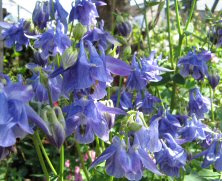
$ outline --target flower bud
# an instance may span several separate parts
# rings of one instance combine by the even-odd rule
[[[64,69],[66,69],[72,66],[76,63],[78,57],[78,53],[76,49],[74,51],[71,46],[70,48],[66,49],[62,56],[62,65]]]
[[[128,37],[132,31],[132,27],[130,23],[128,21],[124,21],[126,22],[123,22],[117,25],[117,29],[119,34],[125,37]]]
[[[215,71],[211,70],[210,72],[209,70],[209,73],[207,77],[210,85],[211,85],[212,89],[215,89],[219,83],[220,81],[220,77]]]
[[[52,108],[48,106],[43,110],[43,117],[46,122],[47,122],[51,135],[48,135],[48,138],[50,142],[58,148],[60,148],[65,140],[66,136],[65,129],[65,121],[61,108],[57,106]]]
[[[79,23],[75,25],[73,29],[74,29],[73,32],[73,36],[75,40],[80,40],[84,34],[85,34],[87,30],[85,26],[84,26],[80,23]]]

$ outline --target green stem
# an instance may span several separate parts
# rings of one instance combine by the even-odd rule
[[[49,101],[51,107],[53,107],[53,101],[50,89],[49,85],[47,85],[47,89]]]
[[[191,8],[189,15],[189,17],[186,23],[185,27],[185,31],[186,31],[192,18],[193,14],[196,4],[196,1],[198,0],[193,0]]]
[[[171,68],[174,69],[173,60],[173,53],[172,49],[171,36],[170,20],[170,14],[169,16],[170,10],[169,8],[170,4],[170,0],[167,0],[167,24],[168,38],[170,52],[170,56]]]
[[[98,137],[96,136],[95,140],[96,138],[96,155],[100,155],[101,154],[100,147],[100,142]]]
[[[120,101],[120,97],[122,85],[123,81],[123,77],[120,77],[119,80],[119,84],[118,95],[117,100],[116,107],[119,107]]]
[[[83,157],[81,153],[79,144],[80,143],[76,142],[76,146],[78,154],[80,158],[81,165],[85,174],[85,175],[87,179],[87,181],[91,180],[90,179],[89,174],[85,166]]]
[[[63,180],[64,166],[64,145],[62,145],[60,149],[60,168],[59,181],[63,181],[64,179]]]
[[[149,27],[146,13],[147,9],[147,5],[146,0],[144,0],[144,14],[145,24],[146,30],[147,42],[149,54],[151,53],[151,46],[149,34]]]
[[[214,91],[210,86],[210,90],[211,104],[211,113],[212,121],[213,123],[215,119],[214,116],[214,108],[213,104],[214,98]]]
[[[111,176],[109,180],[109,181],[113,181],[113,176]]]
[[[49,175],[44,161],[41,150],[40,149],[37,139],[37,138],[36,131],[32,137],[35,148],[36,151],[41,165],[41,167],[45,176],[47,181],[49,180]]]
[[[177,24],[178,32],[181,37],[182,34],[181,25],[180,24],[180,20],[179,11],[178,0],[174,0],[175,5],[176,17]]]
[[[43,145],[39,135],[38,131],[36,131],[36,136],[38,143],[39,144],[43,154],[49,166],[54,174],[55,175],[57,176],[58,175],[55,169],[54,168],[54,167],[51,162],[49,158]]]

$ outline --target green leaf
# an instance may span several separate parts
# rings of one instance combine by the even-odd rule
[[[184,180],[185,181],[204,181],[206,180],[202,178],[196,174],[188,174],[190,175],[185,175]]]
[[[171,79],[170,74],[172,74],[168,72],[168,73],[163,74],[162,76],[162,80],[158,82],[151,82],[150,84],[151,86],[155,86],[164,85],[170,81],[171,81]]]
[[[149,7],[155,6],[161,3],[162,1],[157,2],[153,1],[149,2],[146,2],[146,6]]]
[[[188,36],[192,34],[193,34],[194,30],[194,26],[193,23],[189,23],[189,24],[186,31],[185,32],[186,35]]]
[[[182,84],[182,85],[185,84],[185,80],[184,77],[183,77],[178,73],[174,75],[173,80],[175,83]]]
[[[219,179],[220,175],[218,172],[214,172],[213,170],[207,169],[203,169],[199,171],[198,174],[200,176],[209,180],[210,179]]]

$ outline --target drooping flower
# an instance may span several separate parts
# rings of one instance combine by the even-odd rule
[[[162,56],[159,56],[156,60],[155,57],[156,52],[154,51],[153,51],[149,54],[151,55],[147,58],[145,57],[141,59],[141,66],[143,74],[143,75],[148,82],[157,82],[161,80],[162,79],[161,74],[163,72],[169,72],[172,71],[166,68],[160,67],[159,68],[158,61],[161,60]]]
[[[108,123],[105,118],[103,114],[103,113],[107,112],[113,114],[125,114],[125,112],[124,112],[119,109],[115,108],[107,107],[101,103],[97,102],[96,102],[91,99],[82,98],[70,106],[67,107],[63,110],[68,113],[67,114],[66,127],[66,132],[67,136],[72,135],[70,134],[74,133],[75,138],[79,143],[83,143],[85,144],[90,143],[94,141],[94,135],[98,136],[100,138],[105,141],[107,141],[109,137],[109,130]]]
[[[49,101],[50,97],[48,95],[48,86],[52,97],[52,101],[55,102],[58,100],[61,95],[62,85],[62,78],[59,76],[52,78],[48,77],[48,74],[52,72],[52,67],[50,66],[45,65],[44,67],[41,67],[33,63],[29,63],[28,65],[27,63],[27,68],[31,70],[33,74],[33,75],[29,80],[28,78],[28,83],[32,85],[34,93],[35,93],[34,98],[35,101],[38,101],[44,103],[49,103],[50,99]]]
[[[193,78],[197,80],[203,80],[205,75],[209,74],[208,73],[207,63],[212,57],[212,55],[210,51],[201,50],[201,51],[199,54],[194,48],[194,50],[189,52],[187,56],[181,58],[178,63],[178,67],[180,68],[180,73],[183,77],[187,77],[191,74]]]
[[[214,135],[213,141],[211,143],[208,147],[207,149],[200,153],[194,156],[193,159],[195,159],[199,157],[204,156],[204,160],[201,166],[203,167],[201,168],[206,168],[210,166],[212,164],[214,164],[215,169],[218,171],[222,171],[222,163],[221,165],[222,159],[222,144],[220,138],[221,140],[221,134],[216,134],[218,135]]]
[[[121,92],[120,95],[120,100],[119,105],[121,109],[126,110],[132,110],[133,108],[133,104],[132,99],[133,101],[133,95],[125,90]],[[112,96],[112,99],[115,105],[117,105],[118,95],[118,90],[116,94]]]
[[[123,36],[128,37],[132,31],[132,27],[130,23],[128,22],[130,21],[125,21],[123,22],[122,22],[118,24],[117,25],[117,30],[119,34]]]
[[[159,103],[160,102],[162,101],[158,98],[150,94],[149,92],[145,91],[143,94],[140,92],[137,93],[136,102],[135,100],[136,104],[135,102],[137,109],[138,109],[144,113],[145,114],[149,114],[153,112],[155,104]]]
[[[90,30],[84,35],[83,40],[88,40],[92,42],[93,44],[97,43],[99,45],[97,46],[101,46],[104,50],[107,50],[108,46],[108,44],[115,45],[120,45],[120,43],[111,35],[103,29],[104,24],[103,20],[100,24],[100,28],[95,27],[91,30]]]
[[[50,9],[50,13],[51,19],[55,19],[57,21],[61,22],[63,24],[64,28],[64,32],[66,33],[68,29],[68,25],[67,20],[68,12],[66,12],[66,11],[62,6],[59,1],[60,0],[55,0],[55,2],[52,1],[54,0],[49,0]]]
[[[35,26],[37,26],[41,29],[44,29],[46,27],[47,23],[49,20],[50,13],[49,2],[47,1],[42,2],[38,1],[36,1],[36,3],[32,16],[32,20]]]
[[[75,20],[75,19],[79,21],[82,24],[86,26],[96,25],[96,18],[100,17],[97,11],[96,6],[102,6],[107,4],[101,1],[97,1],[95,4],[93,1],[89,0],[76,0],[75,3],[75,5],[72,4],[72,7],[69,18],[69,22],[71,22]]]
[[[24,138],[28,134],[33,134],[34,130],[33,129],[35,125],[39,126],[46,134],[50,135],[49,130],[46,124],[40,117],[27,103],[31,100],[34,95],[31,86],[26,86],[21,83],[23,82],[12,83],[8,77],[2,74],[1,73],[0,77],[6,79],[7,82],[6,86],[0,83],[0,100],[2,107],[0,115],[0,135],[1,133],[0,140],[0,147],[9,147],[15,144],[17,138]]]
[[[50,28],[39,37],[40,38],[36,40],[33,47],[41,49],[41,57],[44,59],[48,58],[50,56],[54,56],[58,53],[61,55],[67,48],[71,46],[71,42],[68,36],[64,34],[63,30],[62,29],[63,26],[58,20],[56,30],[55,32],[53,27]]]
[[[169,133],[168,133],[164,135],[164,136],[167,143],[166,144],[163,140],[162,143],[162,150],[156,153],[155,154],[156,161],[159,166],[161,171],[166,175],[174,177],[174,176],[179,177],[180,173],[180,169],[185,167],[186,162],[187,158],[187,154],[183,148],[179,145],[176,142],[173,138]]]
[[[209,111],[208,107],[210,106],[210,102],[209,99],[203,96],[202,95],[199,89],[200,88],[195,88],[190,90],[189,103],[188,107],[189,115],[195,114],[198,119],[202,119],[204,118],[204,114],[208,112]]]
[[[170,114],[171,113],[167,110],[163,110],[165,109],[160,108],[157,114],[152,117],[150,121],[150,123],[151,125],[153,121],[157,121],[158,119],[159,124],[156,123],[155,125],[158,126],[159,134],[161,138],[165,133],[169,133],[170,134],[174,137],[176,137],[178,134],[178,130],[181,126],[180,119],[181,116],[180,115],[176,115]]]
[[[210,85],[212,88],[213,89],[215,89],[218,85],[220,81],[220,76],[218,72],[216,72],[216,70],[212,68],[211,68],[208,73],[207,77]]]
[[[119,137],[115,136],[112,141],[112,145],[105,150],[92,164],[89,169],[93,168],[100,163],[105,161],[106,159],[106,171],[108,175],[113,176],[116,178],[120,178],[125,177],[129,180],[140,180],[142,177],[143,173],[143,169],[146,169],[151,171],[156,174],[161,175],[161,174],[158,170],[154,162],[150,157],[146,151],[139,147],[137,139],[133,139],[133,143],[128,145],[126,145],[125,141],[120,139]]]
[[[12,48],[14,45],[16,49],[16,51],[20,51],[23,49],[23,45],[25,45],[27,47],[29,44],[29,39],[25,36],[26,32],[28,35],[30,27],[30,23],[26,21],[23,19],[21,19],[18,23],[18,24],[9,25],[8,23],[7,25],[2,23],[1,24],[1,25],[4,29],[1,36],[1,39],[3,39],[6,47],[8,48]]]
[[[130,90],[138,90],[136,91],[142,90],[146,87],[147,83],[147,81],[145,77],[144,78],[142,70],[139,64],[136,60],[136,54],[134,54],[133,57],[131,67],[132,67],[132,71],[127,80],[126,87]]]
[[[190,142],[197,139],[204,140],[205,140],[207,136],[207,132],[211,131],[210,130],[206,125],[201,122],[201,120],[197,119],[195,114],[192,114],[192,118],[191,119],[187,119],[184,126],[180,130],[179,128],[179,133],[183,139],[185,139],[186,142]]]

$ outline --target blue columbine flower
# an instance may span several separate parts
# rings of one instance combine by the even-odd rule
[[[159,67],[158,62],[160,59],[161,61],[162,56],[159,56],[156,60],[155,57],[156,52],[154,51],[153,50],[148,58],[143,58],[141,61],[141,66],[143,74],[143,75],[148,82],[157,82],[161,80],[163,78],[159,75],[161,75],[161,72],[168,72],[172,70],[170,70],[165,68]]]
[[[205,140],[207,136],[207,132],[210,132],[210,130],[206,125],[201,122],[201,120],[197,119],[195,114],[192,114],[192,118],[191,119],[187,119],[185,123],[184,127],[181,128],[178,133],[180,134],[183,139],[185,139],[186,142],[190,142],[197,139],[204,140]]]
[[[49,2],[45,1],[44,2],[36,1],[36,3],[32,16],[32,20],[35,26],[37,26],[41,29],[44,29],[47,25],[47,23],[49,20],[50,13]]]
[[[179,145],[176,142],[172,136],[168,133],[164,135],[164,136],[167,143],[166,144],[163,140],[162,143],[162,150],[156,153],[155,154],[156,161],[159,166],[161,171],[166,175],[174,177],[174,176],[179,177],[180,173],[180,168],[184,168],[185,164],[186,164],[187,154],[183,148]]]
[[[115,136],[112,141],[112,145],[105,150],[92,164],[89,169],[93,168],[97,165],[106,160],[106,171],[108,175],[113,176],[116,178],[120,178],[125,177],[129,180],[140,180],[142,177],[144,168],[145,168],[159,175],[161,175],[161,174],[158,170],[154,162],[150,157],[147,152],[142,149],[138,144],[137,140],[133,138],[133,142],[132,145],[126,145],[125,141],[120,139],[119,137]]]
[[[136,54],[134,54],[132,60],[131,66],[132,70],[131,74],[129,75],[127,80],[126,87],[130,90],[142,90],[146,87],[147,83],[147,82],[146,78],[145,78],[140,65],[139,64],[136,60]]]
[[[53,103],[54,102],[58,101],[58,100],[61,95],[62,85],[62,78],[59,76],[53,78],[49,78],[48,76],[52,71],[52,66],[45,65],[44,67],[41,67],[33,63],[29,63],[28,65],[27,63],[27,68],[31,70],[33,74],[33,76],[29,79],[28,80],[29,84],[31,84],[35,93],[34,100],[37,101],[44,103],[49,103],[49,99],[47,87],[49,86],[49,89],[51,93]]]
[[[112,45],[120,45],[120,44],[116,39],[103,29],[104,24],[103,20],[100,24],[100,28],[95,27],[91,30],[90,30],[84,35],[83,40],[88,40],[92,42],[93,44],[97,43],[100,46],[105,50],[107,50],[108,47],[108,43]]]
[[[0,76],[5,79],[6,79],[7,83],[5,86],[0,82],[0,100],[2,107],[0,114],[0,135],[1,133],[0,140],[0,147],[9,147],[15,144],[17,138],[24,138],[28,134],[33,134],[34,130],[33,129],[35,124],[41,128],[46,134],[50,135],[49,129],[46,124],[38,115],[27,103],[31,100],[34,95],[31,86],[26,86],[21,83],[23,82],[12,83],[8,77],[2,74]]]
[[[199,89],[200,88],[193,88],[195,89],[191,89],[190,92],[189,99],[189,103],[188,107],[189,115],[192,115],[194,113],[198,119],[204,119],[204,114],[208,112],[209,111],[208,107],[210,106],[210,100],[207,98],[203,96],[202,95]]]
[[[2,31],[1,39],[3,39],[6,47],[9,48],[15,46],[16,50],[16,51],[20,51],[23,49],[23,45],[25,45],[27,47],[29,44],[29,39],[24,35],[27,33],[29,33],[29,29],[30,27],[28,22],[23,19],[22,19],[17,23],[19,24],[8,25],[1,23],[1,26],[6,29]]]
[[[72,5],[72,7],[69,18],[69,22],[71,22],[75,20],[76,19],[82,24],[86,26],[96,25],[96,18],[100,17],[99,16],[97,11],[96,6],[100,6],[105,5],[107,4],[101,1],[97,1],[95,4],[93,1],[89,0],[76,0],[75,3],[75,5]]]
[[[153,112],[155,104],[160,103],[161,101],[160,99],[150,94],[149,92],[145,91],[143,92],[145,93],[138,92],[137,95],[135,103],[137,108],[138,109],[144,113],[145,114],[149,114]]]
[[[64,108],[64,111],[67,112],[66,126],[67,130],[66,132],[67,136],[71,135],[73,132],[76,140],[80,143],[88,144],[94,141],[94,135],[96,135],[100,138],[105,141],[108,141],[109,135],[109,130],[108,123],[105,118],[103,114],[105,112],[107,112],[113,114],[125,114],[125,112],[115,108],[105,107],[102,103],[96,102],[91,99],[82,98],[70,106]]]
[[[167,110],[163,110],[165,109],[160,108],[158,112],[159,113],[155,115],[151,118],[150,123],[152,124],[153,121],[157,121],[158,119],[159,124],[156,123],[156,126],[158,126],[159,134],[161,138],[165,133],[169,133],[174,137],[178,135],[178,130],[181,126],[180,119],[181,116],[177,115],[173,115]]]
[[[119,104],[121,109],[126,110],[132,110],[133,108],[133,104],[132,102],[133,98],[133,94],[130,93],[125,90],[121,92],[120,95],[120,100]],[[112,99],[115,105],[117,105],[118,94],[118,90],[116,94],[112,96]]]
[[[68,29],[68,25],[67,20],[68,12],[66,12],[66,11],[62,6],[59,1],[60,0],[55,0],[55,2],[52,1],[54,0],[49,0],[50,15],[51,19],[56,19],[54,20],[59,21],[63,24],[64,28],[64,32],[66,33]]]
[[[50,29],[42,34],[39,39],[36,40],[33,47],[41,49],[41,57],[44,59],[48,58],[50,56],[55,56],[57,53],[62,54],[67,48],[71,46],[71,42],[68,36],[64,34],[63,30],[63,26],[58,20],[57,24],[56,31],[53,30],[55,29],[51,27]]]
[[[178,67],[180,68],[180,73],[183,77],[187,77],[190,75],[192,75],[194,79],[199,80],[203,80],[205,75],[209,74],[208,73],[207,63],[212,57],[212,55],[210,51],[201,50],[200,54],[199,52],[198,54],[195,49],[194,50],[189,52],[187,56],[181,58],[178,63]]]
[[[222,166],[221,161],[222,163],[222,143],[220,139],[221,139],[221,134],[215,134],[212,142],[208,148],[202,152],[194,156],[193,159],[195,159],[201,156],[204,156],[204,160],[201,166],[203,167],[201,168],[206,168],[210,166],[212,164],[214,164],[214,166],[217,171],[222,171]]]

